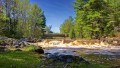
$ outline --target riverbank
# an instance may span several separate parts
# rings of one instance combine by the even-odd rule
[[[45,53],[55,53],[64,54],[73,55],[73,56],[75,55],[83,57],[83,58],[91,63],[92,64],[88,65],[82,63],[76,64],[78,63],[70,63],[68,66],[68,68],[72,67],[73,68],[80,68],[78,67],[87,68],[109,68],[113,66],[119,66],[120,64],[120,46],[118,45],[119,46],[114,45],[110,45],[103,42],[95,41],[91,42],[87,41],[80,41],[74,40],[70,41],[62,40],[43,40],[40,42],[35,42],[37,43],[31,42],[33,43],[27,42],[29,45],[22,47],[18,48],[22,50],[22,51],[17,50],[19,51],[14,50],[16,51],[11,51],[11,50],[7,52],[0,53],[0,60],[1,60],[0,62],[2,66],[3,64],[2,68],[10,67],[11,65],[11,68],[15,67],[18,68],[17,66],[17,64],[20,68],[22,64],[23,67],[21,68],[25,68],[27,67],[32,68],[30,67],[37,68],[35,67],[48,68],[56,68],[56,64],[57,66],[57,68],[62,68],[66,65],[64,63],[50,60],[49,59],[45,59],[42,55],[37,54],[33,51],[35,46],[39,46],[43,48]],[[35,60],[35,63],[31,63],[31,62]],[[10,61],[6,63],[5,63],[6,61]],[[25,56],[26,57],[21,57],[21,56]],[[8,64],[8,66],[4,66],[6,65]],[[27,56],[29,58],[27,59]],[[33,66],[30,65],[33,64]],[[26,61],[28,60],[29,60],[30,61]],[[32,44],[32,48],[31,46]],[[14,56],[11,56],[12,55]],[[37,59],[34,59],[35,58]]]
[[[31,50],[30,48],[27,52],[26,50],[24,51],[25,50],[21,51],[12,51],[8,52],[0,53],[0,68],[65,68],[63,67],[68,68],[82,68],[80,67],[85,68],[108,68],[112,66],[110,66],[105,65],[90,63],[92,64],[87,65],[83,63],[69,63],[66,67],[66,64],[62,62],[55,61],[43,58],[45,57],[32,51]]]

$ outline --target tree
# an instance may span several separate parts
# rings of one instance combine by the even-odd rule
[[[31,9],[30,14],[31,30],[32,36],[32,37],[41,38],[42,37],[44,33],[44,29],[42,28],[45,28],[46,25],[45,24],[46,21],[45,20],[44,12],[35,4],[34,4]],[[39,34],[38,32],[39,30]],[[38,30],[38,31],[37,32],[37,30]]]
[[[71,39],[75,38],[75,33],[74,28],[71,28],[70,33],[69,31],[69,36]]]
[[[82,0],[76,0],[75,3],[74,7],[75,7],[76,16],[75,23],[75,31],[76,37],[85,38],[99,38],[103,36],[108,36],[112,35],[113,30],[114,26],[113,28],[112,23],[109,23],[108,16],[109,18],[110,10],[112,10],[108,8],[110,8],[108,4],[105,0],[84,0],[86,1]]]
[[[6,19],[6,15],[5,17],[1,11],[0,13],[0,35],[1,35],[5,36],[6,26],[6,22],[5,22],[7,18]]]
[[[72,26],[73,28],[73,18],[71,16],[66,20],[65,20],[63,24],[61,24],[60,28],[60,32],[65,34],[69,35],[69,33],[71,29]]]
[[[109,15],[109,23],[113,23],[112,24],[114,28],[114,32],[119,31],[120,31],[119,29],[120,27],[120,0],[107,0],[107,4],[108,3],[110,7],[108,7],[112,10],[111,11]]]
[[[14,6],[15,8],[14,2],[16,1],[12,0],[4,0],[4,7],[6,16],[8,19],[7,21],[6,19],[7,25],[7,30],[5,34],[7,35],[5,36],[12,37],[15,35],[15,31],[17,22],[16,23],[14,18],[13,20],[14,16]]]
[[[6,36],[5,35],[6,30],[7,32],[7,26],[6,28],[7,25],[6,20],[8,20],[8,19],[5,15],[4,9],[2,8],[4,8],[3,1],[4,0],[0,0],[0,35]]]
[[[16,19],[18,20],[17,25],[17,29],[16,30],[17,34],[15,34],[19,37],[30,37],[31,34],[30,29],[31,31],[30,26],[31,28],[29,19],[30,13],[29,15],[31,7],[31,6],[29,2],[29,0],[16,0],[16,4],[17,4],[15,9],[17,10],[16,16],[17,14],[16,18],[17,17]],[[24,29],[20,29],[23,28],[24,27]]]
[[[44,12],[37,6],[39,5],[34,4],[36,5],[31,5],[29,1],[30,0],[0,0],[0,22],[1,26],[0,24],[1,28],[0,26],[1,30],[0,28],[0,34],[8,37],[16,38],[31,37],[31,36],[34,37],[38,37],[38,38],[44,34],[43,28],[45,28],[46,24],[46,19],[44,15]],[[41,32],[38,32],[39,31]]]

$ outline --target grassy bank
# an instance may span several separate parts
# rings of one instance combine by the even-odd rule
[[[18,51],[14,52],[2,53],[0,53],[0,68],[35,68],[39,65],[41,64],[41,59],[38,58],[40,57],[36,54],[35,54],[28,52],[19,52]]]
[[[8,52],[0,53],[0,68],[64,68],[66,64],[62,62],[54,61],[47,59],[46,61],[46,59],[41,56],[43,55],[40,55],[32,51],[34,49],[33,45],[32,47],[30,46],[21,50],[24,50],[22,51],[12,51]],[[109,68],[108,66],[99,64],[91,64],[89,65],[82,63],[77,64],[79,63],[71,63],[69,64],[68,64],[66,68]]]

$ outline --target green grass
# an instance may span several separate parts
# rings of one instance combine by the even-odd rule
[[[19,52],[18,51],[14,52],[2,53],[0,53],[0,68],[35,68],[39,65],[41,64],[41,60],[37,54],[35,54],[28,52]]]

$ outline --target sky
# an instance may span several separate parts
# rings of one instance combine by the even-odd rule
[[[57,33],[60,32],[59,29],[60,25],[67,19],[68,19],[69,16],[72,16],[74,19],[75,15],[73,4],[74,0],[30,0],[30,1],[33,5],[34,3],[39,5],[39,6],[44,12],[46,18],[46,22],[47,26],[52,25],[52,30],[51,28],[52,31]]]

